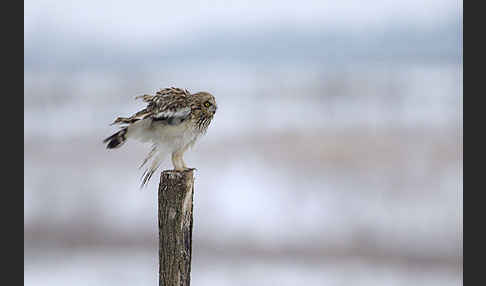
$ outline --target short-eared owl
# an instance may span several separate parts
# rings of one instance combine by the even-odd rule
[[[121,130],[104,140],[108,149],[121,147],[127,139],[132,138],[142,142],[149,142],[153,144],[152,148],[140,167],[141,168],[152,158],[152,162],[142,176],[142,187],[146,184],[168,154],[172,155],[172,161],[175,170],[183,170],[188,169],[183,160],[183,154],[199,137],[205,133],[217,109],[215,99],[209,92],[200,92],[192,94],[186,90],[171,87],[159,90],[155,95],[147,95],[137,96],[136,99],[140,98],[148,104],[146,108],[129,117],[118,117],[112,124],[122,125]]]

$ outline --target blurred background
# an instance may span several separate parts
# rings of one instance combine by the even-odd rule
[[[143,191],[139,187],[142,171],[138,167],[151,146],[132,141],[117,150],[106,150],[102,140],[117,129],[108,125],[118,116],[128,116],[145,106],[133,97],[171,86],[214,93],[219,109],[205,137],[184,157],[189,166],[198,168],[195,180],[192,285],[458,285],[462,283],[462,1],[443,0],[371,1],[173,1],[92,1],[26,0],[24,14],[24,277],[26,285],[158,285],[157,175]],[[168,161],[162,168],[172,168]]]

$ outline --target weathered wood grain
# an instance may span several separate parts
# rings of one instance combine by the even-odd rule
[[[193,170],[181,171],[166,170],[162,172],[161,177],[158,194],[159,240],[159,286],[190,286],[190,281],[192,242],[193,216],[193,203],[194,183]]]

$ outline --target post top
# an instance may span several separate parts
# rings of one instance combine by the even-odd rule
[[[163,170],[162,174],[163,173],[177,173],[181,174],[189,172],[192,172],[197,169],[195,168],[187,168],[189,169],[181,170]]]
[[[196,169],[192,168],[191,169],[181,170],[164,170],[161,174],[160,176],[161,180],[164,178],[171,180],[175,179],[190,178],[192,179],[193,177],[193,171]]]

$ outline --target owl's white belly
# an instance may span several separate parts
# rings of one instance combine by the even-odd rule
[[[188,121],[182,123],[178,125],[168,125],[152,121],[148,119],[139,121],[128,127],[127,137],[143,142],[149,142],[157,145],[159,149],[163,149],[167,152],[174,152],[182,149],[188,145],[194,143],[198,136],[198,132],[192,128],[192,124]]]

